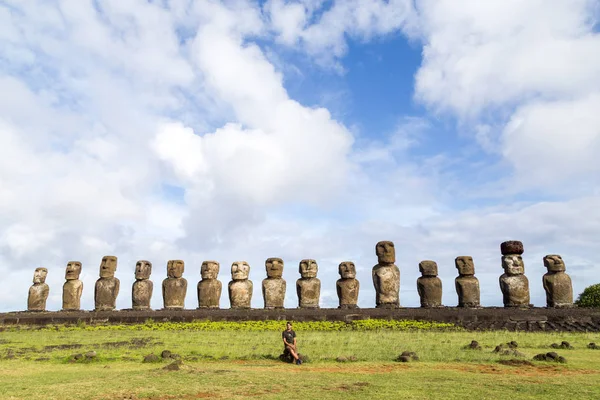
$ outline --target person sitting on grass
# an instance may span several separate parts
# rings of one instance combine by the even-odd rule
[[[303,364],[298,355],[296,339],[296,333],[292,329],[292,323],[288,321],[286,325],[286,329],[282,333],[282,337],[284,345],[284,354],[288,354],[292,356],[297,365]]]

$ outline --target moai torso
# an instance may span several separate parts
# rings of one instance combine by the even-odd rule
[[[28,294],[28,311],[45,311],[47,299],[49,294],[49,286],[45,282],[47,274],[47,268],[37,268],[34,273],[33,284],[30,288]]]
[[[360,285],[358,280],[356,278],[356,269],[354,263],[349,261],[346,261],[339,264],[339,273],[341,277],[336,283],[336,289],[339,300],[339,308],[357,308],[357,306]]]
[[[62,309],[65,311],[74,311],[80,309],[80,303],[83,287],[83,282],[79,278],[82,266],[80,262],[74,261],[70,261],[67,265],[65,277],[66,277],[66,281],[63,287],[63,300]]]
[[[95,286],[94,299],[95,297],[95,311],[105,311],[114,310],[116,307],[116,299],[119,293],[120,281],[114,276],[117,266],[117,257],[113,256],[104,256],[100,266],[100,278],[96,281]]]
[[[284,264],[282,258],[268,258],[265,263],[266,268],[267,278],[262,281],[262,290],[264,302],[264,309],[273,309],[284,308],[284,304],[286,288],[286,281],[282,277]]]
[[[151,273],[152,265],[149,261],[141,260],[136,263],[135,274],[136,281],[132,284],[132,308],[135,310],[150,310],[150,304],[153,292],[153,282],[149,280]]]
[[[372,274],[373,281],[376,293],[376,308],[399,308],[399,302],[400,270],[395,264],[395,251],[394,244],[390,241],[382,241],[377,243],[376,248],[376,252],[378,259],[378,264],[373,267]]]
[[[163,281],[162,285],[163,303],[165,309],[183,309],[185,305],[185,298],[187,291],[187,280],[182,277],[184,270],[184,261],[180,260],[169,260],[167,266],[168,277]]]
[[[228,287],[231,308],[236,309],[246,309],[251,308],[251,302],[253,291],[253,283],[248,279],[250,267],[248,263],[244,261],[237,261],[232,264],[231,272],[232,276],[232,281],[229,282]]]
[[[420,298],[421,306],[425,308],[438,307],[442,306],[442,283],[437,275],[438,271],[437,264],[432,261],[427,260],[420,262],[419,267],[422,276],[417,279],[417,287]]]
[[[543,277],[543,286],[546,293],[547,307],[555,307],[559,308],[564,307],[573,307],[573,292],[571,279],[569,275],[565,273],[566,268],[561,256],[559,255],[548,255],[544,257],[544,264],[548,271]]]
[[[524,264],[521,255],[523,252],[523,246],[521,242],[516,241],[502,242],[501,249],[503,254],[502,259],[502,264],[505,272],[499,279],[501,290],[503,294],[504,307],[528,307],[530,303],[529,283],[527,278],[524,274]]]
[[[320,279],[316,278],[318,270],[318,266],[315,260],[309,259],[305,259],[300,262],[299,269],[301,276],[301,278],[297,280],[296,285],[297,292],[299,303],[299,308],[319,308],[320,293],[321,285]]]
[[[202,279],[197,286],[197,292],[199,308],[220,308],[220,299],[222,291],[222,283],[217,279],[220,267],[219,263],[215,261],[203,261],[201,268],[201,275]]]
[[[458,298],[458,307],[480,307],[480,292],[479,281],[474,275],[474,265],[472,257],[468,256],[462,256],[455,259],[455,265],[459,272],[459,276],[455,280],[455,285]]]

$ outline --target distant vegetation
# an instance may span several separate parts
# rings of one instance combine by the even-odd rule
[[[580,307],[600,307],[600,282],[599,284],[595,284],[588,287],[580,294],[575,304]]]

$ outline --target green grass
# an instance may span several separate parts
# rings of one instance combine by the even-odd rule
[[[277,399],[397,398],[410,399],[531,399],[549,395],[555,398],[600,399],[600,351],[585,348],[589,342],[600,343],[600,335],[588,333],[571,334],[507,332],[467,332],[446,326],[424,326],[408,322],[386,326],[387,321],[349,326],[329,325],[325,322],[309,325],[295,324],[300,351],[310,357],[310,362],[297,366],[283,363],[276,359],[282,349],[280,332],[285,322],[265,322],[261,329],[255,324],[217,323],[160,324],[149,322],[146,327],[122,325],[101,328],[97,326],[51,327],[44,329],[8,329],[0,333],[0,398],[55,399],[109,399],[244,398],[250,396]],[[536,362],[531,366],[510,366],[498,364],[499,360],[512,358],[492,353],[495,346],[515,339],[527,361],[538,353],[551,351],[549,344],[568,340],[575,350],[555,350],[569,360],[567,364]],[[184,361],[180,371],[166,371],[162,369],[169,362],[141,363],[143,357],[150,353],[159,355],[164,348],[180,355]],[[392,361],[404,350],[416,351],[422,361],[404,364]],[[69,363],[71,354],[97,351],[96,361]],[[462,349],[474,338],[484,347],[481,351]],[[335,360],[340,356],[354,356],[359,361],[340,363]],[[12,353],[14,358],[6,359],[7,353]]]

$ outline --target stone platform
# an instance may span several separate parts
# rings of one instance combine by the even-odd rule
[[[452,323],[469,330],[551,331],[600,332],[600,308],[572,308],[564,309],[542,308],[518,309],[489,307],[474,309],[445,307],[432,309],[416,308],[385,309],[367,308],[360,308],[348,310],[336,309],[289,309],[275,310],[253,309],[244,310],[224,309],[157,310],[145,311],[122,310],[96,312],[92,311],[52,312],[18,312],[0,313],[0,325],[22,324],[26,325],[71,324],[82,322],[89,324],[122,323],[142,323],[151,318],[155,321],[189,322],[195,320],[230,321],[264,320],[321,321],[347,321],[366,319],[416,320]]]

